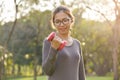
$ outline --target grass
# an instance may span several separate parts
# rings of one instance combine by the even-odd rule
[[[85,79],[87,80],[113,80],[113,78],[111,77],[98,77],[96,76],[92,77],[94,76],[90,76]],[[33,77],[30,77],[26,78],[22,78],[10,79],[8,80],[33,80]],[[47,77],[45,76],[39,76],[38,75],[37,80],[47,80]]]
[[[113,80],[113,78],[111,77],[100,77],[94,76],[96,77],[87,77],[86,80]]]
[[[16,78],[8,79],[9,80],[34,80],[33,77],[24,77],[20,78]],[[37,80],[47,80],[47,76],[39,76],[38,75]]]

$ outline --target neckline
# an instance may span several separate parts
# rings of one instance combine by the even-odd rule
[[[66,47],[69,47],[73,45],[74,41],[74,40],[71,36],[72,42],[70,45],[66,45]]]

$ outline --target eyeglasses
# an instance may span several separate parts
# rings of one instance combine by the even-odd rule
[[[62,22],[63,25],[67,25],[70,21],[70,19],[68,18],[64,18],[64,20],[63,18],[61,22],[61,20],[55,20],[54,23],[55,26],[60,26]]]

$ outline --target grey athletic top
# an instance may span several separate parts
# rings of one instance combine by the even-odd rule
[[[48,80],[85,80],[85,73],[84,69],[83,56],[82,56],[80,44],[78,40],[74,39],[73,40],[73,44],[70,46],[66,46],[60,51],[58,51],[51,47],[50,41],[49,43],[46,39],[45,39],[43,43],[42,58],[42,66],[43,70],[48,76]]]

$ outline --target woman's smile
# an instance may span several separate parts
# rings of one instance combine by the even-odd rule
[[[59,30],[63,30],[63,31],[67,30],[67,27],[62,27],[60,28],[59,29]]]

